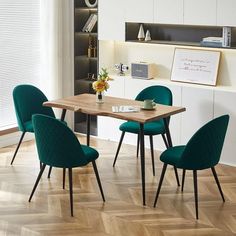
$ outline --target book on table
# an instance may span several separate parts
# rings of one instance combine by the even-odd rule
[[[141,108],[127,105],[122,105],[120,106],[112,106],[112,112],[119,113],[135,112],[139,112],[141,110],[139,109]]]

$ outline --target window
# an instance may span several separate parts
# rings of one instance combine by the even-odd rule
[[[40,0],[0,0],[0,130],[2,130],[16,125],[16,120],[12,96],[12,92],[14,87],[19,84],[32,84],[39,87],[41,83],[40,78]]]

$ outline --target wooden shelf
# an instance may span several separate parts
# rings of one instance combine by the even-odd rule
[[[95,11],[99,10],[96,8],[82,7],[77,7],[76,9],[75,7],[75,12],[76,12],[79,11],[77,12],[82,11]]]
[[[202,45],[198,42],[185,42],[173,41],[157,40],[144,41],[136,40],[127,40],[126,42],[142,43],[145,44],[163,44],[168,45],[185,46],[201,47],[204,48],[212,48],[229,49],[236,49],[236,47],[234,45],[231,47],[224,47],[208,46],[204,46]]]
[[[75,56],[75,60],[98,60],[98,58],[96,57],[89,57],[86,55],[81,55],[79,56]]]
[[[98,35],[97,32],[75,32],[75,36],[81,36],[79,35],[89,36],[89,35],[93,36],[97,36]]]

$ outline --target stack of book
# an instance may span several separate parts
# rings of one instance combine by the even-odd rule
[[[91,14],[89,17],[82,30],[84,32],[91,32],[93,29],[96,23],[98,18],[97,14]]]
[[[200,44],[202,45],[200,46],[215,47],[222,47],[223,38],[221,37],[205,37],[207,38],[203,38]]]

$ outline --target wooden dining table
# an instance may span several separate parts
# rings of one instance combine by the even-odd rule
[[[142,189],[143,205],[147,204],[146,203],[145,198],[145,155],[144,132],[144,124],[148,122],[163,119],[165,127],[168,145],[168,147],[172,147],[172,142],[170,133],[169,129],[168,118],[171,116],[185,111],[185,107],[168,106],[166,105],[156,104],[155,109],[151,110],[145,110],[141,109],[143,102],[138,101],[129,99],[119,98],[107,96],[106,95],[104,103],[100,104],[96,103],[96,96],[93,94],[85,94],[87,93],[78,95],[51,101],[44,102],[43,106],[58,108],[62,109],[61,120],[65,120],[66,111],[69,110],[75,112],[79,112],[83,113],[87,115],[87,145],[90,146],[90,121],[91,115],[103,116],[107,116],[124,120],[138,122],[140,126],[140,147],[141,171]],[[139,108],[137,112],[113,112],[112,109],[113,106],[131,106]],[[177,184],[180,185],[177,170],[178,169],[174,168],[177,181]]]

